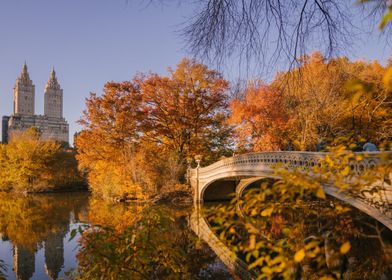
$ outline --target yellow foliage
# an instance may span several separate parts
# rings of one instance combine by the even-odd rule
[[[345,242],[345,243],[341,245],[340,249],[340,253],[342,254],[346,254],[350,251],[351,247],[350,242],[349,241]]]
[[[302,250],[297,251],[294,256],[295,263],[296,262],[300,262],[304,259],[305,255],[305,253],[304,249],[300,249]]]
[[[77,168],[77,164],[73,151],[67,151],[61,148],[60,144],[50,140],[42,140],[38,131],[34,129],[29,129],[25,131],[15,132],[11,135],[9,143],[0,145],[0,190],[12,190],[22,192],[31,192],[42,191],[55,188],[65,188],[77,185],[84,184],[83,179],[79,173]]]
[[[261,213],[260,215],[264,217],[271,216],[272,212],[273,214],[274,208],[272,207],[270,208],[264,209]]]
[[[235,198],[230,205],[214,208],[214,212],[209,213],[208,219],[212,224],[216,224],[221,240],[233,248],[240,254],[245,256],[250,268],[260,274],[259,279],[292,279],[298,274],[306,280],[308,276],[315,277],[310,279],[319,279],[323,277],[335,277],[339,279],[341,275],[338,268],[333,268],[330,264],[335,261],[340,266],[344,265],[343,259],[345,254],[354,255],[358,258],[358,242],[351,253],[351,242],[357,242],[358,238],[362,231],[360,224],[356,218],[357,212],[345,204],[326,196],[323,187],[332,185],[346,195],[361,199],[364,191],[382,196],[386,184],[390,184],[390,178],[384,174],[391,174],[391,153],[383,153],[375,166],[359,175],[349,168],[357,159],[357,155],[340,146],[331,149],[331,154],[313,166],[310,171],[301,169],[293,170],[288,170],[279,166],[275,167],[274,178],[280,178],[275,181],[262,180],[259,188],[253,188],[244,193],[242,197]],[[383,267],[384,261],[380,256],[376,256],[371,260],[379,270],[387,270],[388,266]],[[379,200],[378,206],[388,207],[389,200]],[[275,264],[271,260],[279,257],[281,266]],[[360,256],[364,262],[370,262],[365,256]],[[361,272],[368,268],[363,267]]]

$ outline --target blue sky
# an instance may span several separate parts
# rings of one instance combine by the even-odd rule
[[[75,122],[79,119],[84,108],[84,101],[91,91],[100,93],[105,82],[110,81],[123,81],[131,78],[138,72],[150,72],[165,73],[167,66],[175,66],[178,61],[187,54],[181,39],[176,31],[192,12],[193,7],[189,5],[153,6],[145,8],[138,0],[0,0],[0,115],[10,115],[12,111],[12,88],[26,59],[30,75],[36,87],[36,113],[43,114],[43,91],[52,67],[55,67],[59,81],[64,91],[64,116],[70,124],[71,143],[73,133],[80,128]],[[390,48],[377,40],[376,35],[370,38],[365,37],[355,45],[349,55],[353,59],[377,59],[384,63],[391,53]],[[233,77],[237,71],[230,69],[222,69],[226,76]]]

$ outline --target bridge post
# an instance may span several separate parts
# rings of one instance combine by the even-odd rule
[[[196,192],[195,201],[198,205],[200,201],[200,195],[199,191],[200,185],[199,179],[200,165],[202,158],[202,156],[200,155],[196,155],[195,158],[196,164],[197,162],[196,173]]]

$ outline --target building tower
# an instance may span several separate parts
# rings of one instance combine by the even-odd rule
[[[63,240],[65,236],[68,231],[68,225],[65,225],[64,231],[56,233],[51,233],[45,241],[45,269],[46,273],[50,280],[57,280],[60,273],[64,265],[64,244]]]
[[[35,251],[31,249],[20,246],[15,245],[13,249],[13,256],[14,264],[13,269],[15,273],[15,276],[17,280],[27,280],[31,279],[35,271]]]
[[[20,75],[17,79],[14,88],[13,92],[14,102],[14,115],[23,115],[32,116],[34,115],[35,101],[35,87],[33,84],[28,72],[26,62],[25,62],[23,66],[22,71]]]
[[[49,80],[46,85],[45,87],[44,102],[44,115],[51,118],[57,118],[59,119],[63,118],[63,91],[60,86],[57,80],[55,70],[53,69],[50,76]]]

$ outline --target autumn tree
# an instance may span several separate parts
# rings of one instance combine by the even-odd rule
[[[83,183],[83,179],[80,175],[77,169],[77,164],[72,152],[63,150],[60,144],[52,140],[45,140],[41,139],[40,132],[33,127],[25,131],[16,131],[11,135],[9,143],[0,145],[0,190],[12,190],[20,192],[30,192],[43,191],[51,189],[67,189]]]
[[[283,96],[279,91],[265,84],[255,82],[249,85],[244,94],[244,98],[238,98],[233,100],[230,105],[232,113],[230,117],[229,122],[235,125],[235,130],[238,141],[238,147],[242,150],[260,151],[265,150],[279,150],[284,149],[287,145],[286,131],[290,124],[289,117],[285,111]]]
[[[147,114],[146,122],[145,138],[160,145],[165,149],[173,151],[177,157],[179,162],[183,162],[187,156],[192,157],[197,154],[209,155],[218,158],[220,154],[228,145],[228,137],[231,129],[224,123],[228,113],[226,92],[228,88],[228,83],[218,72],[209,69],[204,65],[184,58],[177,66],[175,70],[169,68],[169,76],[152,75],[146,78],[142,86],[143,99]]]
[[[140,192],[135,165],[133,158],[139,143],[140,124],[143,114],[141,103],[142,101],[138,81],[135,80],[130,82],[118,83],[110,82],[105,85],[103,96],[97,96],[93,92],[86,101],[87,108],[84,112],[84,116],[80,121],[84,128],[80,134],[76,137],[76,144],[80,168],[87,170],[89,183],[94,192],[99,195],[105,197],[113,197],[125,195],[138,196],[146,193]]]
[[[204,65],[185,59],[180,62],[175,70],[169,68],[169,76],[163,76],[155,74],[139,75],[129,82],[117,83],[106,83],[102,97],[92,93],[86,102],[87,108],[80,122],[84,128],[77,138],[76,143],[81,168],[88,170],[90,186],[95,193],[104,197],[128,197],[139,198],[152,196],[165,185],[183,182],[186,165],[186,159],[200,153],[212,160],[217,158],[228,149],[230,128],[225,122],[227,115],[226,91],[229,85],[218,72],[209,69]]]
[[[319,53],[317,52],[309,56],[302,57],[304,65],[301,67],[285,73],[280,73],[273,82],[274,86],[282,88],[282,93],[284,96],[284,106],[292,121],[291,125],[288,130],[289,137],[297,149],[304,150],[314,149],[316,144],[323,138],[330,137],[335,137],[340,133],[346,133],[349,128],[341,126],[341,121],[345,116],[347,109],[342,102],[344,99],[344,90],[345,84],[350,78],[348,67],[349,62],[344,58],[328,61]]]
[[[351,61],[343,57],[328,60],[317,52],[301,58],[303,66],[288,71],[278,73],[274,80],[268,85],[257,86],[253,85],[244,90],[243,95],[233,100],[231,104],[232,114],[230,118],[231,123],[236,125],[236,135],[240,141],[240,146],[248,146],[248,150],[276,150],[288,148],[294,148],[298,150],[314,150],[317,143],[332,143],[337,144],[343,138],[352,143],[368,140],[378,144],[391,140],[391,104],[392,92],[385,76],[390,70],[377,62]]]
[[[391,84],[392,70],[392,66],[386,68],[382,66],[377,62],[365,63],[362,62],[352,63],[351,67],[355,69],[355,76],[346,84],[346,100],[345,105],[347,109],[348,113],[345,121],[347,126],[356,134],[361,136],[365,139],[373,141],[377,143],[390,142],[392,133],[392,88]]]
[[[303,57],[304,65],[291,71],[279,73],[271,85],[280,88],[283,95],[285,110],[290,117],[291,123],[287,130],[288,136],[298,150],[313,150],[318,142],[326,140],[332,142],[343,136],[349,138],[353,142],[366,138],[377,143],[388,140],[387,136],[391,126],[387,124],[390,119],[390,104],[391,93],[383,82],[383,76],[388,70],[377,62],[351,61],[344,57],[328,60],[324,58],[321,54],[316,52],[308,56]]]

